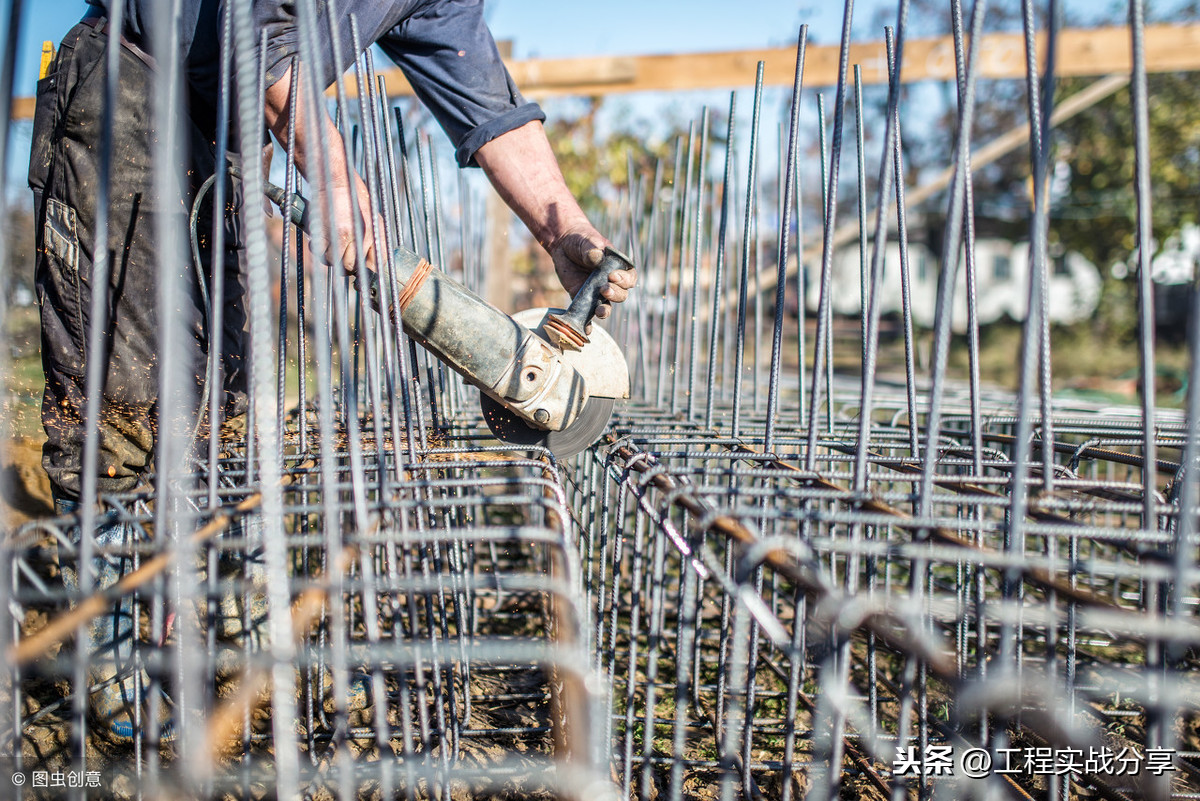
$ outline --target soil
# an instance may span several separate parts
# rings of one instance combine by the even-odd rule
[[[54,512],[49,480],[41,464],[42,440],[26,437],[17,437],[10,441],[0,457],[0,524],[5,530],[11,531],[31,520],[50,515]]]

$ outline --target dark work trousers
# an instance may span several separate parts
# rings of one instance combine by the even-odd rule
[[[111,157],[108,248],[110,256],[110,281],[102,290],[93,284],[97,189],[103,163],[101,145],[106,77],[106,26],[103,19],[82,22],[68,33],[46,78],[39,81],[29,179],[36,203],[37,235],[36,287],[41,313],[41,344],[45,380],[42,415],[47,437],[42,460],[57,498],[72,499],[80,497],[86,409],[85,382],[89,358],[100,358],[106,365],[99,430],[98,486],[101,492],[124,492],[134,487],[153,460],[157,418],[159,344],[163,324],[183,325],[184,353],[200,391],[209,347],[205,310],[198,281],[210,282],[211,204],[207,203],[199,225],[204,264],[198,269],[189,260],[163,259],[159,245],[159,214],[178,214],[181,232],[196,189],[214,170],[214,134],[200,129],[190,114],[179,128],[189,152],[188,197],[162,200],[154,196],[155,155],[154,62],[137,44],[123,41]],[[236,211],[225,222],[227,247],[216,262],[226,273],[224,328],[221,338],[227,413],[235,413],[245,405],[245,379],[241,361],[245,309]],[[188,294],[181,307],[167,314],[158,308],[159,277],[171,271],[180,276]],[[109,323],[100,343],[87,342],[94,292],[104,291]],[[239,205],[231,186],[231,209]]]

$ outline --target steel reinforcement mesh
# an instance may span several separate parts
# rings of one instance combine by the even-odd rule
[[[3,749],[14,798],[691,798],[1187,799],[1200,797],[1197,474],[1200,369],[1193,357],[1182,410],[1157,409],[1147,248],[1140,267],[1141,406],[1090,405],[1051,393],[1048,187],[1054,63],[1028,50],[1032,208],[1017,391],[981,383],[971,166],[979,55],[966,45],[984,30],[986,7],[952,4],[960,99],[942,204],[946,219],[931,327],[917,327],[908,249],[900,125],[910,115],[899,89],[908,8],[902,1],[887,36],[892,83],[873,123],[851,99],[848,2],[839,82],[828,94],[801,88],[808,29],[799,31],[795,83],[781,128],[776,178],[760,177],[764,84],[732,96],[723,140],[705,107],[669,158],[631,180],[603,226],[640,267],[640,286],[606,326],[624,347],[633,390],[598,443],[571,460],[491,440],[469,388],[398,330],[396,313],[377,315],[348,279],[308,260],[290,223],[272,257],[263,219],[247,215],[252,403],[247,416],[224,419],[215,363],[200,393],[189,394],[175,321],[167,320],[159,351],[163,398],[156,469],[130,494],[85,493],[79,508],[8,531],[3,541]],[[355,63],[358,98],[339,81],[336,112],[384,225],[371,232],[380,253],[407,246],[480,288],[487,269],[480,198],[471,182],[459,181],[456,212],[439,188],[437,150],[389,98],[368,53]],[[231,3],[223,46],[238,82],[221,90],[244,131],[253,131],[258,53],[244,3]],[[872,130],[874,153],[858,146],[859,225],[838,222],[845,116]],[[1150,237],[1145,103],[1133,103],[1138,236]],[[1078,94],[1099,97],[1129,83],[1145,100],[1141,2],[1132,0],[1132,74],[1101,79]],[[340,20],[298,2],[302,76],[313,74],[309,36]],[[822,208],[801,208],[802,141],[819,152]],[[861,243],[860,275],[834,270],[838,246]],[[23,3],[14,1],[4,76],[7,99]],[[183,224],[164,226],[163,258],[186,256]],[[246,209],[261,208],[263,175],[245,175]],[[167,125],[158,157],[168,175],[177,131]],[[884,296],[899,286],[898,321],[882,325]],[[162,300],[186,292],[164,269]],[[793,222],[820,223],[798,247]],[[833,313],[855,294],[858,318]],[[965,342],[966,366],[951,358],[951,342]],[[286,192],[301,185],[288,156]],[[315,253],[329,221],[315,220]]]

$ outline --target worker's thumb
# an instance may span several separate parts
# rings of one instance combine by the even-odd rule
[[[601,264],[604,255],[602,246],[585,235],[579,234],[571,234],[564,238],[562,245],[564,255],[574,263],[593,270]]]

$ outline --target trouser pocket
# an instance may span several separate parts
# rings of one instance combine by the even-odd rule
[[[74,208],[55,198],[45,200],[45,213],[41,232],[42,247],[38,265],[40,274],[37,282],[42,309],[43,345],[49,349],[48,357],[68,374],[82,375],[88,296],[86,284],[81,275],[81,256],[78,215]]]

